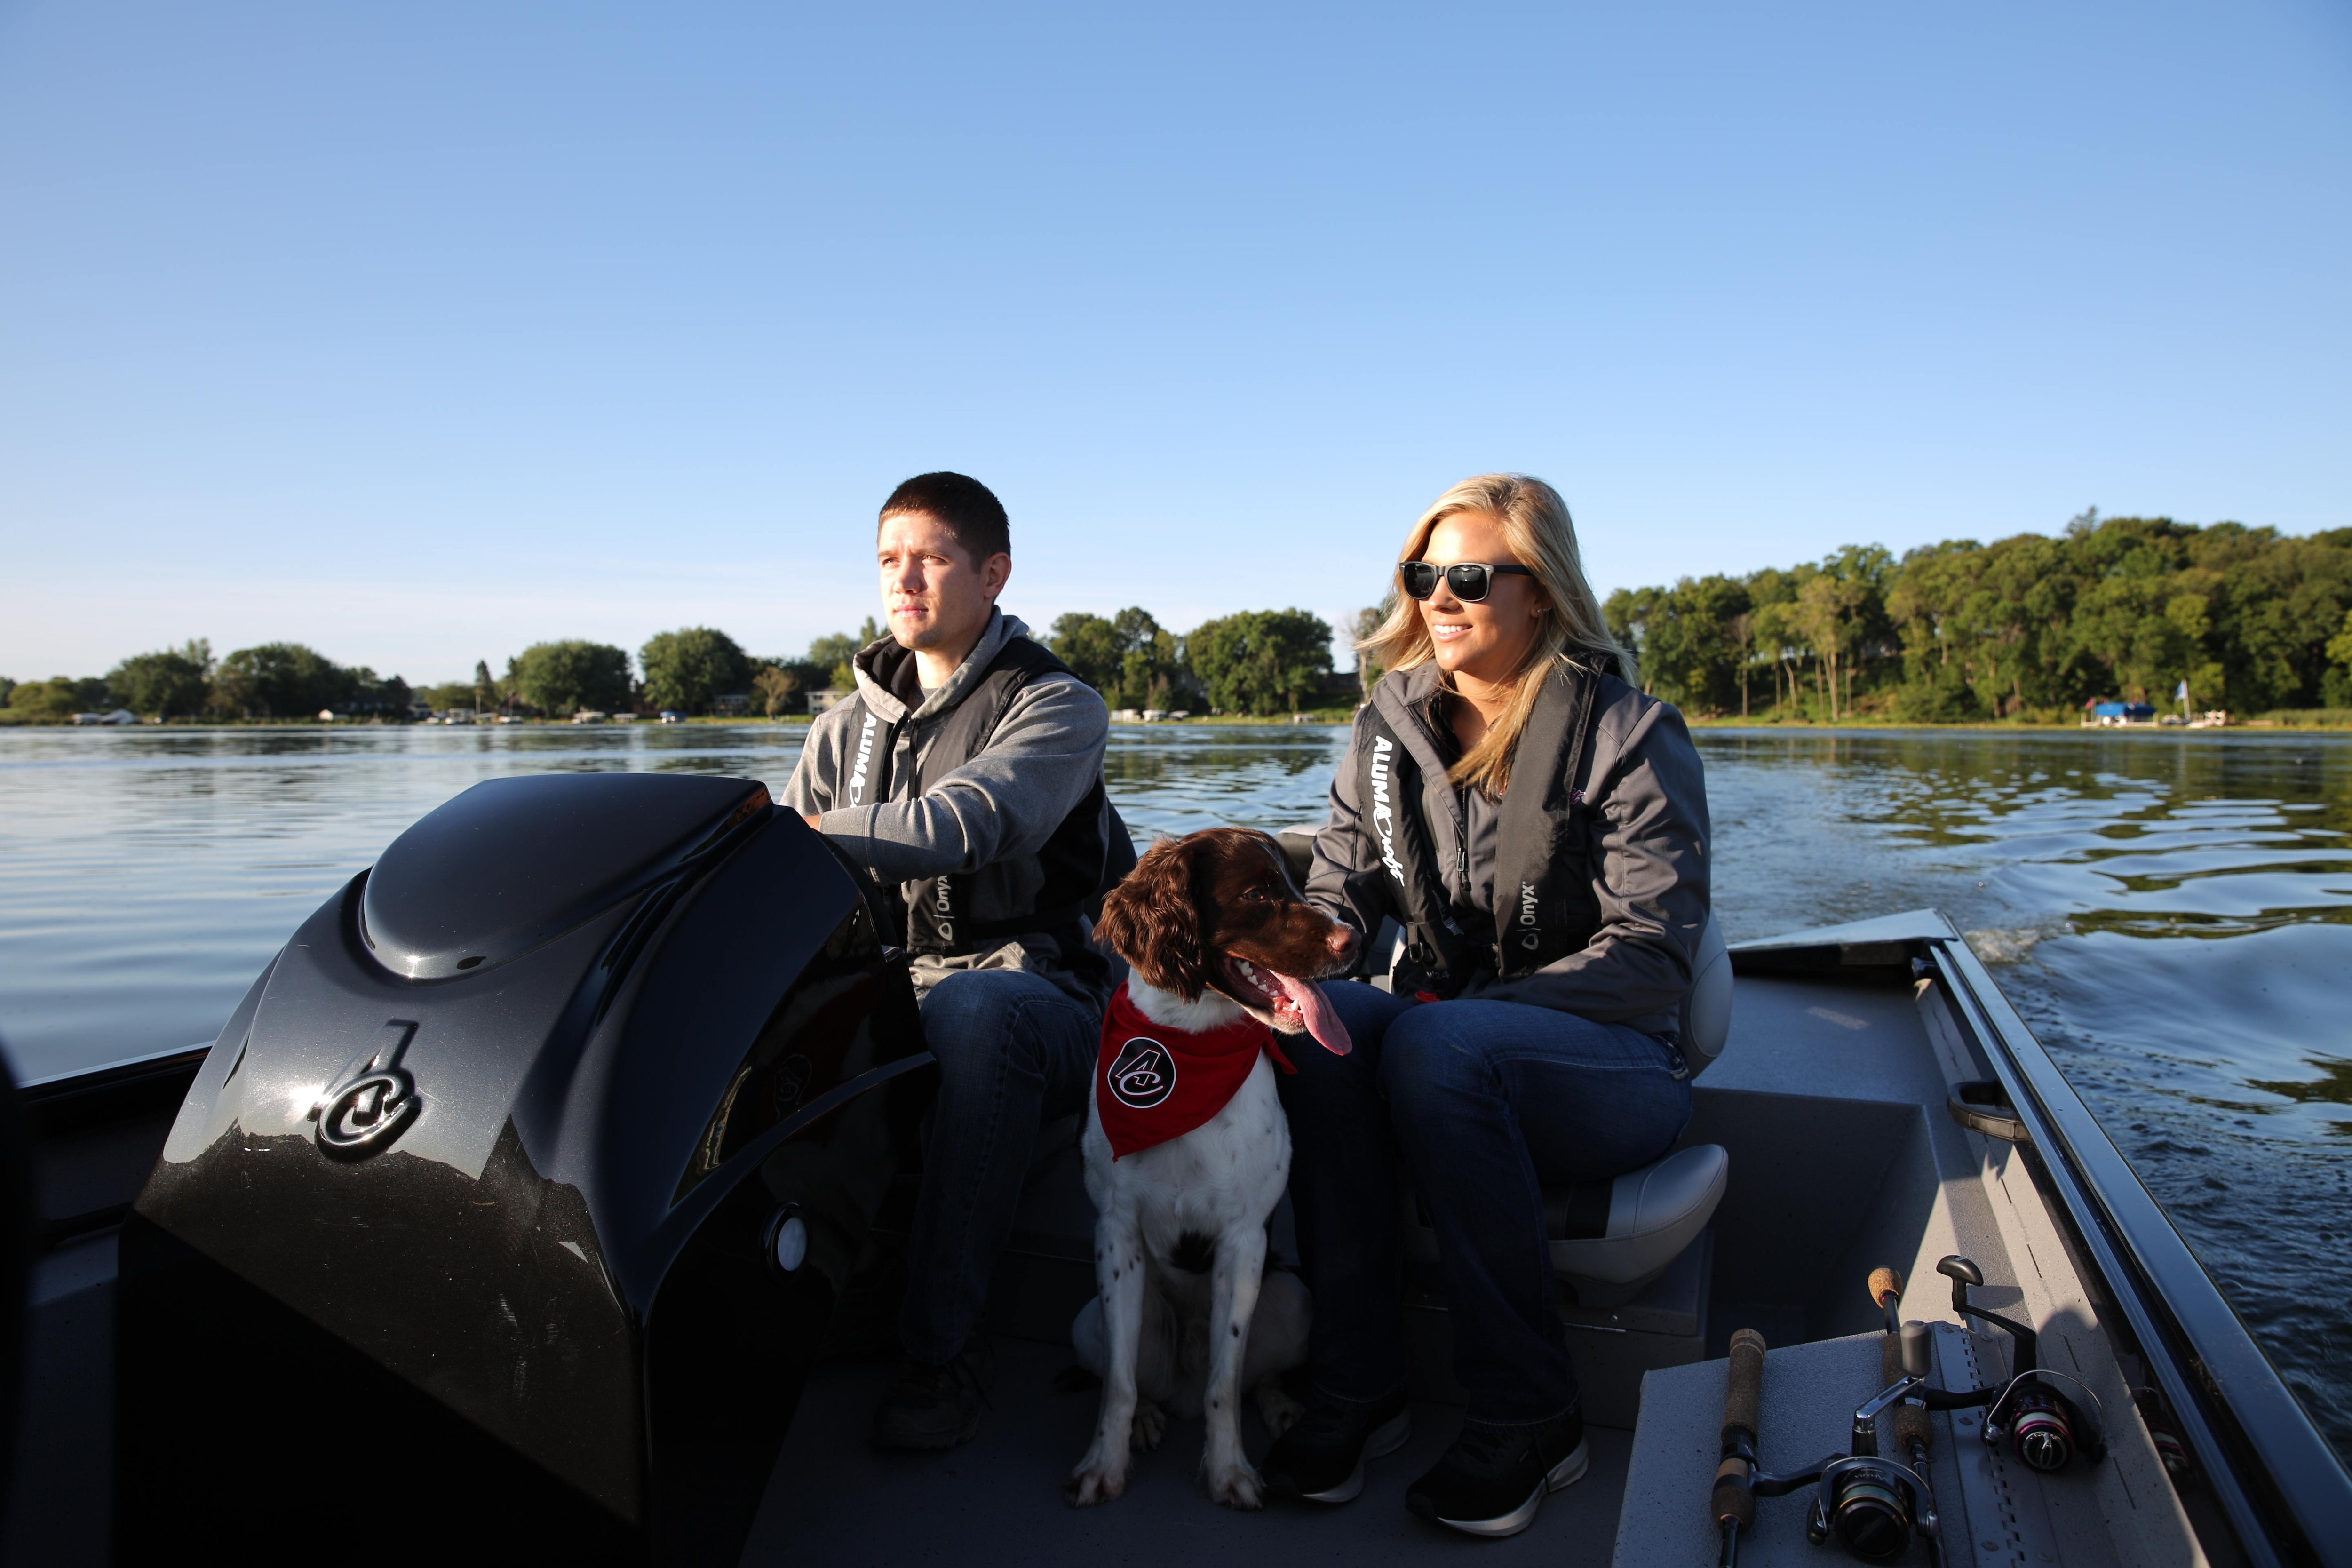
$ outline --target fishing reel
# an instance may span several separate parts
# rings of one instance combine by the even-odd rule
[[[1916,1541],[1926,1541],[1937,1565],[1946,1563],[1942,1529],[1927,1472],[1933,1438],[1929,1412],[1982,1409],[1979,1436],[1989,1446],[2007,1445],[2021,1464],[2043,1475],[2104,1458],[2106,1444],[2099,1399],[2079,1378],[2037,1366],[2034,1331],[1973,1304],[1968,1291],[1984,1283],[1979,1267],[1963,1256],[1941,1258],[1937,1271],[1952,1280],[1954,1312],[2002,1330],[2014,1341],[2013,1373],[2004,1383],[1956,1392],[1933,1386],[1933,1327],[1899,1320],[1900,1278],[1891,1268],[1873,1271],[1870,1295],[1885,1314],[1881,1391],[1854,1411],[1848,1453],[1832,1455],[1802,1470],[1779,1476],[1762,1472],[1758,1465],[1757,1425],[1765,1346],[1760,1337],[1745,1329],[1734,1337],[1720,1463],[1709,1505],[1722,1532],[1724,1568],[1734,1568],[1740,1535],[1754,1527],[1756,1500],[1811,1489],[1805,1534],[1816,1546],[1834,1543],[1858,1561],[1886,1564],[1903,1559]],[[1898,1457],[1879,1454],[1878,1422],[1890,1412]]]
[[[1941,1527],[1926,1472],[1928,1427],[1917,1396],[1926,1385],[1932,1353],[1925,1325],[1916,1324],[1900,1337],[1900,1363],[1893,1337],[1882,1363],[1895,1381],[1853,1414],[1850,1453],[1831,1455],[1813,1466],[1785,1475],[1764,1474],[1755,1468],[1754,1415],[1764,1347],[1758,1338],[1747,1368],[1741,1367],[1740,1344],[1735,1338],[1731,1401],[1727,1402],[1723,1467],[1717,1476],[1714,1507],[1725,1531],[1725,1563],[1735,1562],[1738,1530],[1753,1527],[1753,1500],[1812,1489],[1805,1527],[1808,1539],[1818,1546],[1834,1542],[1859,1562],[1886,1563],[1901,1560],[1916,1538],[1930,1541],[1937,1563],[1942,1563]],[[1877,1421],[1890,1407],[1896,1410],[1895,1426],[1906,1458],[1882,1457],[1878,1452]]]
[[[1931,1504],[1921,1506],[1931,1495],[1924,1478],[1905,1464],[1880,1457],[1850,1456],[1834,1460],[1824,1467],[1807,1515],[1806,1534],[1811,1543],[1822,1546],[1834,1538],[1850,1556],[1873,1563],[1895,1563],[1904,1555],[1916,1534],[1940,1536],[1939,1521]]]
[[[1872,1291],[1887,1313],[1888,1331],[1881,1363],[1889,1384],[1853,1413],[1849,1455],[1824,1460],[1808,1511],[1805,1533],[1816,1546],[1834,1541],[1850,1555],[1865,1563],[1893,1563],[1905,1556],[1916,1535],[1929,1540],[1939,1563],[1942,1558],[1940,1524],[1926,1472],[1930,1437],[1924,1398],[1932,1369],[1932,1342],[1927,1324],[1901,1325],[1893,1306],[1900,1292],[1900,1279],[1883,1268],[1872,1275]],[[1892,1408],[1900,1458],[1878,1454],[1878,1418]]]
[[[2040,1474],[2057,1474],[2077,1462],[2095,1465],[2106,1454],[2103,1410],[2097,1396],[2079,1378],[2037,1366],[2038,1342],[2033,1330],[1973,1305],[1969,1297],[1969,1287],[1983,1285],[1982,1272],[1971,1259],[1955,1255],[1939,1260],[1937,1271],[1951,1279],[1954,1313],[1980,1321],[2009,1333],[2014,1342],[2014,1374],[2005,1385],[1929,1400],[1930,1406],[1958,1409],[1980,1402],[1986,1406],[1979,1435],[1988,1446],[2000,1446],[2005,1439],[2019,1462]]]

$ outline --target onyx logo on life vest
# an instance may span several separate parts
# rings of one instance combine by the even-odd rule
[[[1159,1042],[1147,1037],[1134,1037],[1126,1042],[1105,1075],[1111,1094],[1123,1104],[1136,1110],[1149,1110],[1165,1101],[1173,1091],[1176,1079],[1175,1065],[1170,1051]]]
[[[1535,951],[1540,947],[1540,939],[1538,928],[1538,896],[1533,883],[1522,882],[1520,889],[1520,910],[1517,921],[1522,929],[1521,946],[1529,951]]]
[[[939,939],[943,942],[952,943],[954,938],[954,911],[951,892],[952,884],[949,878],[941,877],[937,880],[934,904]]]
[[[348,1064],[311,1109],[310,1115],[316,1120],[315,1140],[321,1152],[333,1159],[362,1159],[390,1144],[415,1119],[422,1106],[411,1077],[398,1063],[417,1026],[415,1021],[390,1020],[382,1026],[368,1048]]]

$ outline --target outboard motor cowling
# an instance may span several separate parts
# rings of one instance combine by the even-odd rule
[[[890,1176],[926,1054],[907,970],[836,852],[751,780],[669,774],[563,774],[486,781],[420,820],[304,924],[239,1005],[194,1085],[123,1237],[117,1542],[121,1561],[185,1552],[189,1527],[247,1499],[272,1537],[311,1520],[323,1554],[344,1562],[390,1495],[385,1556],[411,1557],[434,1535],[477,1553],[733,1561],[822,1335]]]

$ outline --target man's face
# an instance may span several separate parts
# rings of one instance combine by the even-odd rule
[[[881,586],[891,637],[908,650],[956,647],[974,641],[988,621],[994,602],[1010,574],[1009,556],[999,552],[976,565],[948,529],[927,512],[896,512],[881,519],[877,544]]]

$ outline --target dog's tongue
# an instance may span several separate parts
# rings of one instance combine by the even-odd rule
[[[1273,977],[1299,1009],[1307,1030],[1314,1039],[1332,1054],[1345,1056],[1352,1051],[1352,1040],[1317,984],[1274,973]]]

